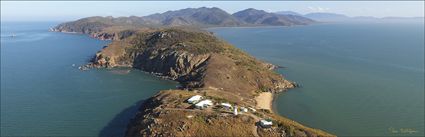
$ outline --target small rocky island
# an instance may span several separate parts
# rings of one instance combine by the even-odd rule
[[[83,66],[84,69],[97,68],[130,67],[142,70],[167,79],[178,81],[181,85],[180,89],[159,91],[159,93],[145,101],[134,118],[129,124],[125,136],[262,136],[335,136],[320,130],[306,127],[296,122],[280,116],[271,111],[270,107],[259,102],[265,102],[270,106],[272,98],[264,98],[265,94],[275,94],[294,87],[295,85],[273,70],[276,66],[259,60],[216,37],[211,33],[203,30],[184,27],[141,27],[136,25],[130,26],[101,26],[97,23],[80,23],[62,24],[52,29],[53,31],[66,32],[75,32],[84,33],[100,39],[109,39],[113,40],[109,45],[97,53],[88,65]],[[231,16],[225,21],[241,21]],[[246,14],[237,14],[241,17]]]

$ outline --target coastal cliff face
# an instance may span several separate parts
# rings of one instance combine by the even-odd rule
[[[256,108],[257,103],[254,98],[263,92],[280,92],[295,86],[273,70],[276,66],[258,60],[227,43],[217,38],[208,32],[197,30],[167,29],[159,29],[136,33],[126,38],[114,41],[107,47],[101,50],[86,67],[105,67],[109,68],[122,66],[135,68],[152,73],[158,76],[178,81],[185,90],[173,90],[163,91],[145,101],[133,120],[129,124],[125,136],[253,136],[334,136],[325,132],[307,127],[288,119],[279,116],[267,110],[260,110],[252,112],[248,112],[235,116],[228,110],[215,107],[211,109],[194,109],[192,105],[184,102],[193,95],[202,95],[206,98],[216,101],[227,102],[235,105]],[[262,128],[258,125],[258,121],[265,118],[273,118],[276,125],[270,128]]]
[[[260,92],[279,92],[294,87],[294,84],[286,80],[280,75],[270,70],[275,67],[273,65],[257,60],[249,55],[218,39],[208,32],[180,30],[181,29],[165,29],[163,30],[140,33],[119,41],[115,41],[107,47],[98,53],[92,62],[91,67],[111,67],[124,66],[137,68],[145,71],[150,72],[162,77],[178,81],[182,84],[183,88],[205,88],[220,89],[226,91],[238,93],[243,97],[250,99]]]
[[[64,23],[50,29],[50,31],[56,32],[69,33],[77,33],[86,34],[93,38],[95,38],[101,40],[120,40],[128,37],[134,34],[138,31],[143,30],[145,30],[141,28],[139,29],[133,29],[133,27],[123,27],[119,26],[113,27],[109,27],[109,25],[107,25],[93,29],[89,27],[81,27],[73,25],[68,25],[73,23]]]

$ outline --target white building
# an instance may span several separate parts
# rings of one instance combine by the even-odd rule
[[[271,127],[273,124],[271,120],[270,120],[262,119],[264,120],[260,120],[260,125],[265,128]]]
[[[195,107],[199,109],[203,109],[213,105],[212,101],[207,99],[205,100],[203,100],[199,102],[196,104],[195,103]]]
[[[235,116],[238,115],[238,107],[236,105],[234,108],[234,114]]]
[[[256,112],[256,109],[252,108],[253,107],[248,107],[252,112]]]
[[[187,102],[193,104],[199,102],[203,97],[199,95],[194,95],[196,96],[193,96],[187,100]]]
[[[246,112],[244,113],[248,112],[248,109],[244,107],[242,107],[240,108],[241,112]]]
[[[228,103],[220,103],[220,104],[222,107],[230,110],[232,107],[232,105]]]

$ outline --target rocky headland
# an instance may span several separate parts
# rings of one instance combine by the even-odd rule
[[[273,71],[277,66],[259,60],[216,37],[211,33],[203,30],[183,27],[150,27],[127,21],[122,26],[112,25],[109,21],[103,22],[105,18],[99,18],[95,21],[79,21],[61,24],[51,30],[51,31],[81,33],[100,39],[113,40],[110,44],[95,55],[88,65],[82,66],[82,69],[99,68],[130,67],[149,72],[157,76],[177,81],[182,85],[179,89],[162,91],[145,101],[134,118],[128,126],[125,136],[313,136],[335,136],[320,130],[310,128],[273,113],[266,104],[272,102],[270,97],[263,97],[265,93],[269,95],[281,92],[296,86],[297,85],[287,80],[281,75]],[[196,109],[186,100],[195,95],[200,95],[214,102],[214,106],[206,109]],[[235,108],[245,108],[237,115],[230,110],[215,106],[220,103],[231,103]],[[269,119],[275,124],[265,129],[258,124],[261,119]],[[264,13],[251,9],[238,14],[238,17]],[[196,12],[192,13],[186,10],[187,15],[207,16],[205,12]],[[234,24],[229,22],[241,20],[232,16],[225,19],[227,24]],[[263,18],[273,18],[275,14],[265,14]],[[214,14],[227,15],[214,8]],[[154,15],[160,20],[163,14]],[[135,16],[131,20],[139,20]],[[257,23],[263,21],[255,21],[250,24]],[[95,23],[100,19],[101,23]],[[263,101],[268,98],[270,101]],[[129,26],[128,23],[134,24]]]
[[[133,67],[164,78],[178,81],[182,85],[180,90],[162,91],[145,102],[137,115],[129,125],[126,136],[247,136],[332,136],[322,131],[305,127],[297,123],[274,114],[270,109],[263,108],[256,98],[263,93],[278,93],[294,87],[293,83],[283,78],[283,76],[273,71],[276,66],[260,61],[216,37],[208,32],[200,30],[188,30],[169,28],[165,29],[154,29],[136,33],[126,38],[114,41],[107,47],[99,51],[87,67],[94,68]],[[258,109],[256,113],[235,116],[225,111],[198,110],[183,102],[194,95],[202,95],[213,100],[224,102],[229,102],[238,106],[243,106]],[[269,128],[260,128],[257,123],[261,118],[269,118],[275,120],[276,126]]]

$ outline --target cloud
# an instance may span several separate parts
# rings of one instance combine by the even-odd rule
[[[306,8],[311,12],[325,12],[330,11],[330,8],[321,7],[317,6],[317,7],[310,6]]]

